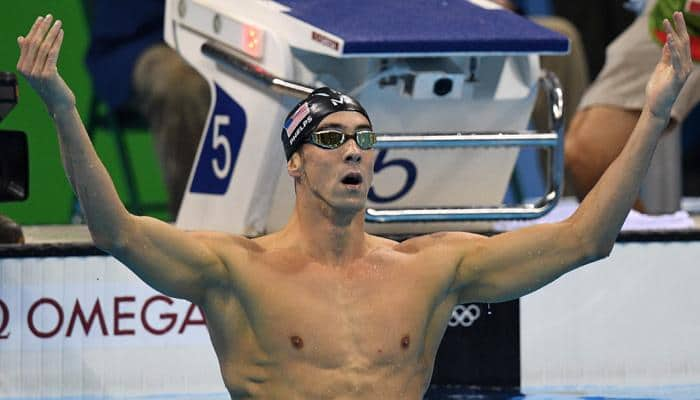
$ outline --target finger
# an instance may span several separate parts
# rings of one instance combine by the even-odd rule
[[[39,24],[44,20],[41,16],[36,19],[34,23],[30,29],[26,37],[22,37],[20,53],[20,60],[19,58],[17,69],[21,71],[26,63],[26,61],[28,50],[28,40],[34,35],[37,28]]]
[[[674,12],[673,17],[675,25],[676,24],[675,28],[668,19],[665,19],[664,26],[667,34],[667,38],[672,38],[672,44],[678,49],[682,48],[683,43],[682,39],[685,37],[687,32],[683,31],[684,36],[681,36],[681,28],[678,24],[678,21],[683,19],[682,13],[678,12]]]
[[[52,47],[61,29],[62,22],[58,19],[51,28],[41,44],[38,51],[32,72],[33,74],[40,73],[45,70],[45,66],[48,54]]]
[[[671,50],[672,55],[677,54],[680,42],[680,40],[677,34],[674,30],[672,25],[668,19],[663,19],[663,26],[666,33],[666,42],[669,46],[669,50]]]
[[[34,50],[32,45],[38,35],[42,25],[44,24],[45,16],[39,16],[31,28],[27,35],[23,41],[23,45],[21,57],[22,59],[21,69],[24,73],[29,74],[33,65],[32,66],[33,54]]]
[[[665,30],[667,34],[666,41],[666,46],[669,50],[670,60],[673,67],[675,71],[681,71],[681,55],[679,51],[680,40],[673,29],[668,19],[664,19],[663,24]]]
[[[45,66],[44,73],[50,73],[54,72],[57,68],[57,62],[64,36],[64,30],[60,29],[54,42],[48,54]]]
[[[43,16],[39,16],[35,21],[33,24],[25,37],[26,39],[30,39],[35,36],[37,31],[39,28],[45,17]]]
[[[665,65],[671,64],[672,62],[671,57],[671,51],[668,43],[669,42],[665,43],[662,49],[662,54],[660,62]]]
[[[665,47],[672,53],[673,53],[675,45],[676,39],[674,36],[674,32],[670,22],[667,18],[662,21],[663,28],[666,35],[666,40]]]
[[[42,43],[46,34],[50,27],[50,24],[52,20],[52,16],[49,14],[39,23],[35,30],[31,33],[31,37],[28,37],[28,45],[24,67],[26,70],[31,71],[33,70],[38,50]]]
[[[677,39],[677,36],[675,30],[674,30],[672,25],[669,20],[666,17],[663,21],[663,27],[665,32],[667,36],[667,41]]]
[[[20,70],[21,64],[23,60],[22,59],[21,52],[24,39],[24,37],[23,36],[19,36],[17,39],[18,46],[20,50],[20,56],[18,57],[18,61],[16,65],[17,70]]]
[[[680,38],[684,39],[688,37],[688,33],[687,28],[683,14],[684,13],[678,12],[673,13],[673,17],[677,33]]]
[[[680,41],[677,45],[679,53],[682,62],[691,62],[690,49],[690,40],[689,35],[685,21],[684,15],[680,12],[676,12],[673,16],[676,28],[677,35]]]

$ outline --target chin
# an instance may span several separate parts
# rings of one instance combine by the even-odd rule
[[[357,195],[357,198],[350,198],[346,198],[339,200],[333,204],[334,208],[342,212],[348,213],[352,213],[363,212],[366,206],[366,195],[361,197]]]

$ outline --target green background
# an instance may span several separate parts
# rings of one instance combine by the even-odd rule
[[[0,203],[0,212],[25,225],[70,223],[73,205],[73,196],[61,164],[55,130],[43,104],[24,79],[17,74],[19,82],[19,103],[0,125],[0,129],[25,131],[28,135],[30,166],[30,188],[28,201],[12,203]],[[19,35],[25,35],[37,16],[50,13],[63,21],[65,37],[58,63],[59,71],[76,95],[78,109],[83,121],[87,121],[92,99],[91,82],[84,63],[85,55],[89,42],[89,34],[81,0],[27,0],[0,2],[2,9],[0,13],[0,70],[15,72],[19,52],[16,40]],[[165,203],[166,194],[149,134],[144,130],[131,130],[126,135],[129,151],[138,176],[138,191],[145,202]],[[125,191],[121,166],[114,147],[114,137],[111,132],[99,129],[91,132],[98,153],[112,176],[118,191],[123,200]],[[170,219],[169,215],[164,211],[149,214],[164,219]]]

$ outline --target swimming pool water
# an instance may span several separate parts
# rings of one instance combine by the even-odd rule
[[[511,390],[485,390],[477,388],[458,386],[431,386],[423,400],[700,400],[700,385],[694,385],[661,386],[655,387],[572,386],[562,387],[546,387],[526,388],[521,391]],[[231,400],[226,393],[201,394],[197,395],[172,393],[153,396],[145,396],[125,397],[104,395],[106,396],[64,397],[41,398],[43,400],[115,400],[119,399],[132,400]],[[0,400],[29,400],[29,398],[5,397],[0,396]]]
[[[507,391],[491,390],[487,391],[473,388],[455,387],[431,387],[424,400],[556,400],[671,400],[700,400],[700,385],[678,385],[676,386],[639,387],[587,386],[543,387],[525,388],[521,391]]]

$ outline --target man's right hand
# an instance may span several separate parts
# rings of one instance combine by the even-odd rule
[[[20,48],[20,55],[17,65],[17,69],[26,79],[43,100],[51,114],[69,110],[75,106],[75,96],[57,71],[57,61],[65,32],[61,28],[61,21],[57,20],[52,26],[53,17],[49,14],[45,17],[38,17],[26,37],[18,36],[18,44]]]

